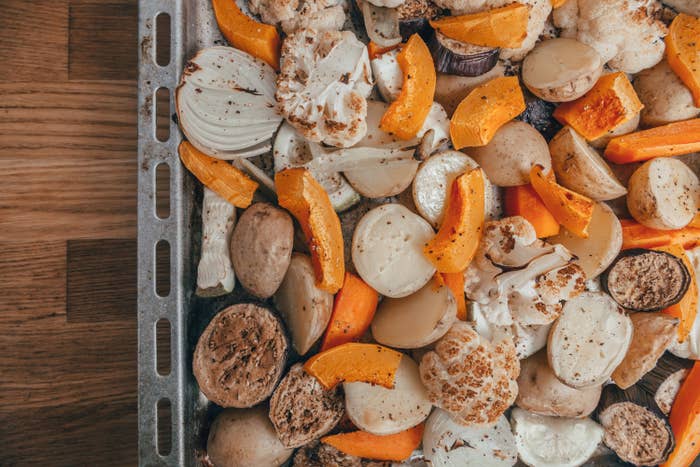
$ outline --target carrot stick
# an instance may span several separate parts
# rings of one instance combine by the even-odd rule
[[[382,47],[371,41],[370,40],[367,47],[370,60],[377,58],[383,54],[399,47],[399,44],[392,46]]]
[[[439,273],[444,284],[450,289],[456,300],[457,304],[457,318],[465,322],[467,319],[467,312],[464,288],[465,283],[464,278],[464,272],[459,272],[457,273]]]
[[[687,154],[700,150],[700,118],[671,123],[666,125],[613,138],[608,144],[605,151],[605,157],[614,163],[623,164],[648,160],[657,157],[666,157]]]
[[[700,228],[695,219],[690,225],[678,230],[659,230],[650,228],[638,223],[634,220],[625,219],[621,220],[623,239],[622,250],[634,248],[652,248],[675,243],[682,245],[684,249],[689,249],[700,244]]]
[[[696,362],[682,386],[673,404],[669,419],[676,442],[675,448],[662,467],[689,467],[700,454],[700,362]]]
[[[556,235],[560,232],[560,225],[545,205],[542,200],[532,187],[532,184],[518,186],[507,187],[505,193],[505,208],[507,216],[521,216],[530,222],[535,229],[538,238],[544,238]]]
[[[361,431],[349,432],[323,437],[320,441],[331,446],[346,454],[374,460],[397,461],[406,460],[421,443],[425,424],[421,424],[397,434],[381,436]]]
[[[661,311],[663,313],[675,317],[679,319],[678,336],[679,342],[684,342],[691,330],[697,315],[698,295],[698,285],[695,270],[682,245],[676,244],[669,245],[655,248],[655,249],[669,253],[681,259],[689,272],[691,281],[687,292],[679,302]]]
[[[346,272],[342,288],[336,295],[332,315],[321,345],[321,352],[339,345],[357,340],[364,334],[371,324],[378,302],[378,293],[358,277],[353,274]]]

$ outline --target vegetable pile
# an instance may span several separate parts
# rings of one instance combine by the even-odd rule
[[[446,466],[576,466],[609,462],[644,466],[689,467],[700,454],[700,326],[697,276],[700,268],[700,20],[694,2],[645,0],[318,0],[210,0],[219,28],[230,45],[201,49],[186,63],[176,98],[179,125],[186,138],[178,149],[182,163],[203,186],[196,294],[216,314],[198,339],[191,363],[201,394],[214,404],[204,460],[215,467],[414,465]]]

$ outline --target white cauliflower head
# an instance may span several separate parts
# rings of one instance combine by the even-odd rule
[[[662,4],[655,0],[569,0],[560,8],[555,10],[553,19],[556,26],[562,29],[562,36],[576,39],[594,48],[611,69],[633,74],[656,65],[663,58],[665,47],[663,39],[667,32],[666,26],[657,18]]]
[[[533,49],[539,37],[543,33],[548,18],[552,10],[551,0],[518,0],[519,3],[530,6],[529,18],[527,28],[527,34],[521,46],[517,48],[506,48],[502,49],[500,54],[501,58],[517,61],[523,60],[527,54]],[[453,15],[469,14],[502,7],[507,5],[513,3],[513,0],[435,0],[435,3],[439,6],[450,10]]]
[[[293,127],[308,140],[338,147],[350,147],[362,139],[366,132],[367,99],[373,86],[367,49],[350,31],[318,31],[311,29],[302,29],[284,39],[281,54],[281,69],[277,81],[276,99],[282,114]]]
[[[286,34],[290,34],[301,28],[310,28],[318,30],[341,30],[346,20],[346,0],[249,0],[248,5],[251,12],[260,15],[262,21],[268,24],[280,25]]]
[[[428,396],[433,404],[450,412],[464,425],[492,425],[516,399],[518,390],[516,380],[520,372],[520,368],[511,337],[505,334],[497,335],[492,342],[481,336],[466,322],[457,322],[437,343],[434,350],[427,352],[422,358],[419,369],[421,378],[428,392]]]

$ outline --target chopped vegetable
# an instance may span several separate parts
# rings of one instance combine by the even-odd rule
[[[383,47],[389,47],[399,45],[402,40],[399,27],[399,17],[397,9],[366,0],[360,0],[357,3],[362,14],[364,22],[365,30],[370,40]]]
[[[698,284],[695,269],[688,256],[682,246],[677,244],[671,244],[666,246],[658,247],[655,249],[669,253],[681,259],[689,273],[690,280],[688,289],[679,301],[661,311],[680,320],[678,330],[678,340],[681,344],[686,340],[692,329],[697,316],[698,300]]]
[[[498,61],[499,53],[499,49],[470,44],[458,41],[450,38],[439,32],[435,32],[427,42],[434,60],[437,72],[463,76],[480,76],[492,69]]]
[[[692,226],[692,224],[684,228],[675,230],[662,230],[650,228],[630,219],[621,219],[623,238],[622,250],[634,248],[652,248],[676,243],[688,249],[700,244],[700,226]]]
[[[402,461],[409,458],[414,450],[420,445],[425,425],[420,424],[397,434],[381,436],[359,431],[338,434],[324,437],[320,442],[328,444],[345,453],[354,456],[377,460]]]
[[[390,389],[394,387],[395,375],[403,355],[394,350],[375,344],[351,343],[345,343],[317,354],[310,358],[304,365],[305,371],[314,376],[327,390],[342,382],[365,382],[380,385]]]
[[[529,6],[519,3],[514,3],[503,7],[472,14],[446,17],[438,20],[430,21],[430,25],[438,31],[448,37],[462,42],[491,47],[517,48],[521,46],[527,35]]]
[[[436,82],[436,76],[432,58],[428,48],[419,35],[414,34],[402,48],[397,57],[398,62],[403,72],[403,84],[398,98],[390,106],[382,118],[379,126],[381,130],[395,135],[401,139],[407,140],[415,137],[421,128],[432,106]]]
[[[224,295],[233,291],[235,284],[235,275],[229,251],[232,232],[236,221],[236,212],[235,207],[205,186],[202,204],[202,233],[201,252],[197,270],[197,286],[196,295],[203,297],[214,297]]]
[[[498,77],[475,88],[463,99],[455,111],[451,119],[450,132],[453,145],[457,150],[468,146],[484,146],[493,138],[499,128],[523,112],[526,108],[523,94],[517,77]]]
[[[605,150],[605,157],[610,161],[621,164],[648,160],[657,157],[666,157],[687,154],[700,150],[700,118],[671,123],[663,126],[636,132],[614,138],[609,142]]]
[[[505,188],[505,207],[506,215],[511,216],[521,216],[530,222],[533,226],[537,234],[537,238],[544,238],[556,235],[560,232],[560,225],[544,204],[539,196],[532,187],[533,186],[529,184]]]
[[[331,293],[336,293],[341,287],[344,279],[345,269],[342,232],[339,219],[332,206],[328,195],[307,170],[295,168],[281,171],[275,175],[275,180],[280,206],[289,210],[300,223],[308,241],[318,286],[322,289]]]
[[[373,60],[390,51],[395,49],[399,47],[399,44],[391,46],[386,47],[382,47],[371,41],[370,41],[367,46],[370,60]]]
[[[560,7],[564,5],[568,0],[550,0],[553,8],[555,9]]]
[[[253,196],[258,187],[257,183],[253,181],[245,174],[225,161],[207,155],[197,149],[187,141],[183,141],[178,148],[181,161],[197,179],[211,190],[236,207],[246,208],[251,204]]]
[[[466,301],[464,290],[464,275],[463,271],[458,273],[441,273],[442,279],[447,287],[451,290],[457,305],[457,319],[464,321],[468,320]]]
[[[588,238],[588,228],[592,218],[595,204],[592,200],[557,184],[552,175],[544,175],[541,166],[534,166],[531,171],[530,176],[532,187],[558,222],[565,227],[572,233],[582,238]]]
[[[560,122],[573,128],[587,140],[595,140],[619,125],[635,117],[643,107],[625,73],[619,72],[606,75],[600,78],[593,88],[583,96],[575,101],[562,103],[555,111],[553,115]]]
[[[321,352],[339,345],[357,340],[366,332],[372,322],[378,302],[378,293],[358,277],[346,271],[342,288],[336,293],[331,319],[321,345]]]
[[[424,248],[425,255],[435,266],[438,272],[449,273],[458,273],[465,270],[475,255],[479,242],[484,219],[484,183],[481,169],[474,169],[456,178],[452,185],[446,208],[444,220],[437,234]]]
[[[234,0],[212,0],[213,8],[219,28],[231,45],[260,59],[272,66],[275,70],[279,70],[281,40],[277,30],[274,26],[257,22],[241,11]]]
[[[658,361],[653,369],[649,372],[645,374],[637,384],[641,389],[654,396],[654,399],[662,412],[666,415],[670,413],[672,405],[680,389],[682,383],[687,377],[695,361],[676,356],[667,351]]]
[[[691,91],[693,95],[696,107],[700,107],[700,41],[697,40],[700,36],[700,18],[683,13],[680,13],[673,21],[666,36],[667,58],[669,65]]]
[[[662,467],[684,467],[690,465],[700,454],[700,363],[696,362],[682,386],[673,404],[669,419],[676,441],[676,447]]]

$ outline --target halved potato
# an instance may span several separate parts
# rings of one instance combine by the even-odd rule
[[[378,435],[386,435],[398,433],[417,425],[427,418],[432,408],[432,403],[428,400],[427,392],[421,381],[417,364],[409,357],[404,354],[395,375],[395,385],[393,389],[388,389],[381,386],[367,383],[357,382],[343,384],[346,404],[346,412],[351,421],[361,430]]]
[[[584,271],[587,278],[592,279],[601,274],[613,261],[620,252],[622,245],[622,228],[619,220],[610,207],[600,202],[595,204],[589,230],[589,238],[582,238],[571,233],[563,227],[558,235],[548,238],[548,242],[554,244],[561,244],[577,257],[575,261]]]
[[[415,292],[424,286],[435,273],[435,268],[426,258],[423,253],[424,245],[436,234],[428,222],[402,205],[391,203],[377,207],[366,213],[356,226],[352,241],[352,258],[356,269],[361,278],[381,294],[393,298],[405,297]]]
[[[571,387],[580,388],[603,385],[623,359],[629,347],[633,331],[632,322],[622,308],[606,293],[585,292],[566,302],[561,315],[550,331],[547,348],[549,364],[557,378]]]
[[[565,187],[590,198],[601,201],[614,199],[625,195],[627,191],[623,185],[619,182],[605,160],[592,148],[588,144],[582,136],[569,126],[565,126],[549,143],[549,147],[552,160],[552,166],[558,182]]]
[[[382,301],[376,312],[371,325],[372,335],[376,341],[386,346],[405,349],[415,349],[431,344],[443,336],[449,329],[456,319],[457,307],[456,301],[452,293],[447,286],[437,286],[431,281],[416,293],[402,298],[387,298]]]
[[[596,149],[602,149],[606,147],[609,141],[615,137],[627,134],[636,131],[640,123],[640,113],[637,113],[633,118],[615,127],[607,133],[599,138],[589,142],[590,146]]]

